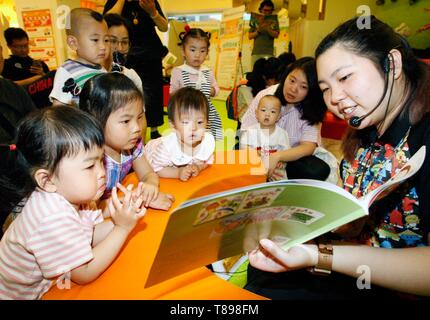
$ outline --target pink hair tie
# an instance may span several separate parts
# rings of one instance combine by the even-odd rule
[[[16,145],[15,144],[11,144],[10,146],[9,144],[9,149],[12,151],[16,150]]]

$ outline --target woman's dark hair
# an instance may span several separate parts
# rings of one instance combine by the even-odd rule
[[[106,14],[103,16],[108,26],[108,28],[111,28],[113,26],[124,26],[129,34],[130,34],[131,27],[129,24],[128,20],[124,19],[121,15],[112,13],[108,14]]]
[[[210,42],[211,34],[210,32],[206,32],[199,28],[191,28],[187,31],[184,31],[179,34],[179,37],[180,41],[177,45],[183,46],[187,41],[190,37],[196,39],[205,40],[207,45],[208,50],[210,46]]]
[[[278,56],[279,61],[280,59],[281,64],[279,68],[278,75],[279,73],[279,80],[282,76],[283,72],[289,65],[297,60],[295,54],[291,52],[284,52]]]
[[[297,69],[302,70],[306,77],[308,85],[308,92],[305,98],[296,106],[300,111],[302,115],[301,119],[306,121],[311,125],[319,123],[323,121],[327,108],[324,102],[322,94],[318,84],[317,77],[315,59],[311,57],[303,57],[290,64],[282,75],[279,86],[275,92],[275,94],[280,100],[283,106],[284,106],[288,103],[285,98],[283,90],[285,82],[291,72]]]
[[[176,115],[181,116],[181,114],[187,114],[190,110],[201,111],[205,116],[206,120],[208,120],[209,112],[209,104],[207,99],[203,93],[199,90],[189,87],[183,87],[175,92],[169,99],[168,108],[168,117],[169,121],[174,122]]]
[[[380,72],[382,77],[384,74],[384,66],[386,63],[389,52],[393,49],[398,50],[402,56],[402,69],[405,81],[405,90],[406,100],[405,107],[402,112],[408,112],[411,123],[414,124],[420,121],[425,113],[429,112],[430,106],[430,67],[417,59],[405,38],[398,34],[389,26],[373,16],[359,18],[370,20],[370,29],[362,28],[357,22],[357,18],[350,19],[339,26],[322,40],[316,50],[315,56],[317,58],[329,49],[336,45],[359,56],[366,58],[373,62],[375,66]],[[356,130],[350,128],[343,142],[343,149],[345,158],[351,160],[356,152],[362,140],[362,134],[369,130]]]
[[[280,75],[279,75],[281,63],[280,59],[279,59],[275,57],[271,57],[266,60],[265,67],[263,73],[263,75],[266,81],[272,79],[279,83]]]
[[[126,76],[120,73],[115,72],[113,73],[104,73],[93,77],[86,82],[80,94],[79,108],[93,115],[101,124],[103,129],[104,129],[110,114],[132,102],[138,101],[144,104],[144,99],[142,94],[133,82]]]
[[[248,86],[252,88],[252,93],[254,97],[262,90],[266,88],[266,83],[264,77],[265,68],[266,64],[266,59],[264,58],[259,58],[254,64],[252,72],[251,72],[246,75],[247,81],[248,79],[247,86]]]
[[[102,148],[104,144],[103,132],[98,122],[90,115],[73,107],[59,106],[61,107],[50,107],[30,113],[20,122],[15,139],[15,148],[8,145],[0,145],[0,152],[0,227],[13,209],[18,209],[25,204],[25,200],[38,186],[34,176],[37,169],[45,169],[54,175],[62,158],[76,155],[82,150],[88,151],[94,147]]]

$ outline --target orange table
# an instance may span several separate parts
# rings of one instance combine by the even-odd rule
[[[139,223],[130,235],[121,252],[113,263],[98,279],[91,283],[83,286],[72,284],[71,289],[60,289],[54,286],[44,295],[43,299],[244,299],[266,299],[229,283],[219,278],[204,267],[199,268],[151,287],[144,289],[144,285],[161,240],[170,213],[184,201],[199,190],[200,195],[211,193],[257,183],[264,182],[265,176],[249,174],[257,167],[249,163],[249,159],[245,160],[243,151],[238,152],[231,151],[216,154],[215,163],[199,175],[186,182],[182,182],[176,179],[160,179],[160,190],[174,195],[176,200],[169,212],[160,211],[149,209],[146,215]],[[128,176],[125,184],[138,182],[134,174]]]

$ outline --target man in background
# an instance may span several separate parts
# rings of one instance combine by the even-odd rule
[[[6,40],[8,47],[12,53],[10,57],[4,61],[4,68],[2,74],[4,78],[11,80],[20,85],[27,85],[39,79],[44,75],[49,72],[48,66],[42,60],[35,60],[29,56],[29,38],[26,32],[20,28],[9,28],[4,31],[4,36]]]
[[[250,40],[254,38],[254,44],[252,52],[251,61],[251,65],[254,65],[255,61],[261,58],[266,58],[274,56],[274,39],[279,36],[279,24],[276,16],[272,19],[267,19],[266,16],[272,16],[274,9],[274,3],[270,0],[266,0],[262,1],[259,7],[259,11],[262,16],[258,21],[255,21],[251,18],[249,31],[248,36]]]

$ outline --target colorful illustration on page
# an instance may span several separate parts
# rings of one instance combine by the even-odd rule
[[[250,191],[246,196],[241,205],[238,211],[240,212],[258,208],[270,206],[273,202],[284,189],[280,187],[274,187],[272,188],[266,188],[266,189]]]
[[[307,225],[309,225],[320,219],[324,217],[324,216],[325,215],[320,212],[307,208],[299,207],[295,207],[293,206],[288,208],[284,215],[288,215],[287,219],[301,223]]]
[[[214,200],[203,204],[203,206],[198,213],[193,225],[197,225],[218,219],[232,214],[236,212],[241,203],[243,199],[244,195],[235,195],[226,197],[219,199]]]

